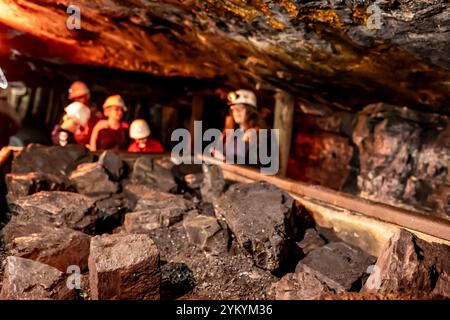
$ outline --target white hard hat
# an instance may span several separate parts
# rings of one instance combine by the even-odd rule
[[[145,120],[141,119],[137,119],[132,122],[130,128],[130,137],[133,139],[141,139],[145,138],[149,136],[151,132],[148,124]]]
[[[116,106],[120,107],[124,110],[122,111],[127,111],[127,107],[125,105],[124,101],[120,95],[114,95],[109,97],[108,97],[103,105],[103,109],[105,109],[109,107]]]
[[[73,82],[69,89],[69,99],[73,99],[86,95],[90,93],[90,91],[86,84],[80,81]]]
[[[79,124],[84,127],[87,125],[90,117],[91,112],[89,108],[83,104],[79,102],[75,102],[68,105],[65,109],[65,111],[67,115],[76,119]]]
[[[257,100],[256,96],[253,92],[249,90],[239,89],[239,90],[232,92],[229,93],[227,97],[228,97],[228,103],[229,105],[240,104],[244,104],[257,108]]]

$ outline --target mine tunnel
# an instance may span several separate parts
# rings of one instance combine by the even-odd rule
[[[450,299],[450,53],[450,4],[443,0],[409,1],[233,1],[229,0],[89,1],[0,1],[0,148],[0,277],[0,299],[110,300],[239,299],[295,300],[366,299]],[[271,163],[277,162],[277,171],[265,174],[258,165],[200,158],[192,140],[184,161],[174,162],[172,151],[178,144],[173,133],[183,128],[193,138],[212,128],[225,135],[225,129],[249,129],[236,121],[237,104],[257,117],[266,132],[275,132],[276,142],[269,145]],[[93,148],[89,141],[55,146],[52,138],[55,128],[63,123],[72,102],[69,88],[80,80],[89,89],[91,116],[98,113],[102,121],[109,122],[106,101],[119,95],[123,104],[121,121],[126,127],[126,148]],[[145,120],[151,136],[163,149],[157,152],[129,152],[133,139],[128,128],[137,119]],[[209,142],[202,139],[198,148],[202,151]],[[78,282],[68,285],[74,272]]]

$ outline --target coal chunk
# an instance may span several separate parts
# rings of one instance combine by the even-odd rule
[[[371,274],[365,284],[362,291],[366,292],[387,293],[392,292],[431,293],[445,297],[450,298],[450,247],[442,244],[430,243],[417,238],[413,234],[401,228],[388,242],[379,257]]]
[[[212,238],[216,236],[222,229],[216,219],[217,218],[196,214],[188,214],[183,221],[183,226],[190,241],[199,247],[209,252],[213,251],[215,244]],[[219,243],[222,242],[225,246],[228,240],[220,238]]]
[[[119,181],[124,175],[126,171],[126,166],[122,160],[115,152],[111,150],[107,150],[102,153],[98,161],[99,165],[100,163],[113,181]]]
[[[161,300],[170,300],[175,299],[188,293],[194,288],[196,284],[193,272],[189,268],[185,263],[167,263],[161,266]]]
[[[115,194],[113,195],[98,199],[95,203],[95,207],[97,212],[97,219],[96,223],[95,228],[97,234],[108,233],[114,229],[120,226],[123,222],[123,215],[131,209],[128,208],[126,198],[119,194]]]
[[[276,300],[316,300],[320,298],[323,293],[332,291],[328,286],[321,281],[313,274],[305,272],[297,272],[295,273],[289,273],[284,276],[278,281],[271,286],[270,291]]]
[[[202,165],[203,175],[203,179],[201,184],[201,188],[200,188],[203,201],[212,203],[214,199],[222,195],[225,190],[226,184],[222,172],[221,168],[216,165],[204,164]]]
[[[91,296],[93,300],[157,300],[160,298],[160,289],[161,277],[159,252],[155,244],[147,235],[129,234],[115,234],[92,237],[89,260],[89,280],[91,292]]]
[[[90,195],[108,194],[112,194],[118,191],[119,187],[117,183],[110,181],[109,177],[105,170],[101,164],[97,162],[98,163],[87,163],[79,165],[71,174],[69,178],[72,183],[75,187],[78,192],[83,194]]]
[[[341,292],[360,289],[362,285],[361,281],[369,266],[373,263],[375,259],[361,250],[342,242],[333,242],[313,251],[305,258],[300,261],[296,268],[295,272],[306,272],[315,275],[318,279],[329,287],[337,292]]]
[[[168,227],[182,220],[184,211],[180,210],[176,208],[164,208],[160,209],[150,209],[139,211],[127,213],[125,216],[124,226],[126,231],[130,233],[145,233],[151,230],[163,227]]]
[[[56,191],[51,192],[43,191],[33,195],[21,198],[15,201],[10,204],[10,209],[12,213],[18,215],[22,221],[26,221],[39,224],[45,222],[49,223],[58,227],[66,227],[91,234],[95,228],[95,224],[97,217],[95,207],[95,199],[79,194],[70,192]]]
[[[70,265],[77,265],[81,270],[86,269],[89,255],[90,237],[84,233],[67,228],[58,228],[46,223],[34,223],[19,221],[21,220],[15,215],[11,220],[0,232],[9,255],[25,258],[41,262],[56,268],[65,273]]]
[[[326,242],[319,234],[315,229],[311,228],[310,228],[306,230],[302,240],[299,242],[297,242],[297,244],[300,248],[305,256],[306,255],[307,255],[314,250],[323,246],[327,243]]]
[[[144,185],[135,184],[125,185],[125,193],[135,202],[134,211],[141,211],[151,209],[171,209],[182,213],[194,208],[196,206],[190,201],[185,199],[181,196],[168,193],[162,192],[156,189],[150,188]]]
[[[133,168],[132,179],[133,183],[146,185],[147,186],[153,187],[165,192],[168,192],[172,190],[176,190],[177,184],[176,184],[171,172],[171,169],[166,167],[160,162],[154,161],[150,158],[146,157],[139,157],[135,162]]]
[[[46,300],[50,299],[61,300],[74,300],[76,296],[75,289],[69,289],[66,283],[66,278],[62,272],[55,268],[39,262],[23,258],[10,256],[6,259],[4,276],[2,288],[0,294],[0,299],[13,300]]]
[[[7,190],[7,197],[10,202],[21,197],[31,195],[41,191],[64,191],[70,189],[70,181],[65,177],[48,173],[34,172],[29,173],[21,174],[7,174],[5,178]]]
[[[295,238],[297,230],[296,223],[296,212],[293,199],[288,194],[276,187],[266,182],[232,185],[227,192],[214,202],[215,207],[218,217],[225,219],[228,226],[235,236],[239,244],[251,254],[256,265],[270,271],[275,271],[285,264],[295,244]]]
[[[36,144],[31,144],[23,149],[17,157],[13,160],[11,173],[18,174],[25,174],[31,172],[38,172],[44,174],[52,174],[61,177],[68,176],[79,164],[94,161],[94,156],[85,147],[77,145],[70,145],[63,147],[54,146],[52,147],[44,146]]]

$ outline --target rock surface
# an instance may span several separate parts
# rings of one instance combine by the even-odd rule
[[[271,289],[276,300],[316,300],[320,298],[321,294],[331,291],[330,290],[327,285],[320,281],[317,277],[310,273],[304,272],[298,272],[294,273],[289,273],[284,276],[277,282],[272,285]]]
[[[301,241],[296,243],[298,244],[304,255],[308,255],[311,252],[325,245],[326,241],[322,238],[316,230],[312,228],[310,228],[306,230],[304,235]]]
[[[125,172],[125,165],[121,158],[115,153],[111,150],[107,150],[102,153],[98,161],[99,164],[102,165],[110,177],[113,181],[119,181],[123,176]]]
[[[8,255],[25,258],[40,262],[56,268],[65,273],[68,267],[72,265],[78,266],[82,270],[87,268],[90,242],[90,237],[84,233],[67,228],[57,228],[49,224],[41,223],[40,224],[20,221],[20,219],[15,215],[11,220],[0,232],[6,247]]]
[[[162,227],[168,227],[183,219],[183,212],[177,208],[167,209],[161,208],[163,209],[149,209],[140,211],[130,212],[125,215],[124,226],[125,230],[130,233],[145,233],[151,230]]]
[[[412,234],[405,230],[400,229],[389,241],[378,258],[374,270],[363,287],[363,291],[369,292],[388,293],[393,292],[430,293],[450,298],[450,247],[441,244],[431,243],[418,239]]]
[[[360,250],[342,242],[335,242],[326,245],[313,251],[305,258],[300,261],[296,268],[296,272],[306,272],[314,275],[318,279],[336,292],[341,292],[360,289],[362,285],[362,279],[368,268],[375,259]]]
[[[256,265],[267,270],[274,271],[283,266],[292,250],[296,234],[295,208],[293,199],[286,193],[274,186],[264,182],[248,184],[238,184],[232,185],[228,191],[214,203],[216,211],[219,217],[223,217],[239,243],[244,248],[252,255]]]
[[[168,192],[174,189],[177,185],[174,180],[170,170],[151,158],[145,157],[139,157],[135,162],[133,167],[132,180],[134,183],[156,188],[161,191]]]
[[[154,209],[164,209],[173,210],[182,213],[194,208],[194,204],[190,201],[185,199],[181,196],[167,193],[159,191],[155,189],[142,185],[135,184],[125,186],[125,192],[127,192],[130,197],[134,198],[136,204],[133,210],[138,211]]]
[[[168,0],[140,2],[114,0],[103,3],[81,0],[76,2],[84,16],[82,30],[77,32],[59,27],[66,24],[67,12],[46,2],[0,0],[4,8],[0,20],[2,24],[26,33],[24,37],[6,38],[3,51],[6,57],[11,51],[46,61],[64,61],[68,64],[101,66],[146,73],[159,77],[185,77],[211,81],[218,78],[234,87],[254,87],[256,83],[269,84],[296,93],[312,103],[345,110],[381,100],[400,105],[409,105],[428,111],[440,111],[448,113],[450,66],[448,36],[449,4],[447,0],[401,1],[319,1],[269,0],[265,1],[205,0],[180,1]],[[37,50],[45,45],[49,46],[48,50]],[[64,0],[64,6],[68,7],[70,2]],[[62,46],[66,50],[56,50]]]
[[[161,279],[159,251],[153,241],[147,235],[127,234],[115,234],[92,237],[89,261],[89,278],[92,300],[156,300],[160,298],[160,285]]]
[[[262,269],[255,266],[252,257],[247,254],[246,251],[236,244],[236,240],[230,239],[231,244],[229,250],[226,249],[227,242],[225,242],[225,250],[216,255],[210,254],[205,254],[204,250],[192,244],[189,240],[181,222],[167,228],[163,228],[155,229],[149,232],[150,237],[153,239],[160,251],[161,259],[173,263],[182,263],[186,265],[188,269],[192,271],[196,284],[191,293],[179,298],[184,299],[231,300],[236,300],[270,299],[271,297],[268,293],[268,289],[272,283],[278,280],[270,272]]]
[[[202,198],[204,202],[213,202],[215,198],[219,197],[225,190],[226,184],[220,166],[215,165],[202,164],[203,176],[203,180],[201,186],[201,192]]]
[[[293,156],[289,159],[288,170],[288,175],[293,178],[311,183],[321,184],[331,188],[339,190],[343,188],[350,176],[351,172],[350,162],[353,156],[354,148],[349,138],[338,134],[322,131],[314,131],[312,132],[298,132],[295,138],[295,147],[293,151]]]
[[[76,298],[75,290],[68,289],[66,285],[66,280],[64,274],[57,269],[42,263],[23,258],[10,256],[6,260],[3,284],[0,294],[0,299],[13,300],[46,300],[50,299],[61,300],[72,300]]]
[[[10,208],[11,212],[18,215],[22,221],[39,224],[44,221],[59,227],[65,227],[89,233],[94,231],[96,219],[95,200],[91,198],[76,193],[55,191],[51,192],[43,191],[30,196],[24,197],[11,203]]]
[[[447,208],[448,193],[450,182],[448,163],[450,159],[450,144],[448,143],[450,135],[450,119],[434,114],[419,113],[405,108],[400,108],[380,103],[367,106],[358,114],[356,126],[353,135],[353,140],[358,148],[360,167],[360,173],[358,177],[358,187],[362,194],[377,201],[387,202],[397,205],[402,201],[408,204],[418,206],[421,211],[426,211],[430,214],[446,218],[450,217]]]
[[[190,241],[201,248],[211,252],[211,245],[208,244],[216,234],[222,230],[216,218],[208,216],[191,214],[186,217],[183,221],[183,225],[187,235]]]
[[[61,178],[67,177],[79,164],[87,162],[92,162],[94,157],[86,148],[78,145],[69,145],[65,147],[50,147],[32,144],[22,150],[18,156],[13,160],[11,173],[16,174],[26,174],[32,172],[38,172],[41,174],[52,174]]]
[[[187,265],[183,263],[167,263],[161,266],[161,299],[173,300],[190,292],[194,288],[196,283],[194,277],[193,272],[189,269]]]
[[[8,193],[7,196],[9,202],[13,201],[21,197],[30,195],[42,191],[63,191],[68,189],[70,183],[67,179],[57,175],[38,172],[31,172],[24,174],[8,174],[5,176],[5,180]]]
[[[143,210],[158,209],[162,209],[173,210],[182,213],[194,208],[194,204],[188,200],[185,199],[179,195],[176,195],[155,190],[144,189],[143,192],[137,192],[138,198],[135,209],[134,210],[138,211]],[[128,188],[126,189],[129,191],[132,189]]]
[[[84,194],[90,195],[107,194],[112,194],[118,191],[118,184],[109,180],[109,177],[102,165],[98,162],[96,163],[87,163],[79,165],[71,174],[69,178],[72,183],[75,187],[79,193]]]

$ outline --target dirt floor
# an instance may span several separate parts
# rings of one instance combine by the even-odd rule
[[[168,228],[162,228],[154,230],[149,234],[155,242],[160,251],[161,260],[170,263],[184,263],[192,271],[196,285],[193,291],[180,297],[182,299],[271,299],[268,290],[272,283],[278,280],[269,272],[255,267],[251,257],[246,256],[242,249],[238,248],[233,240],[230,250],[216,255],[209,254],[204,252],[190,243],[183,228],[182,223],[178,223]]]

